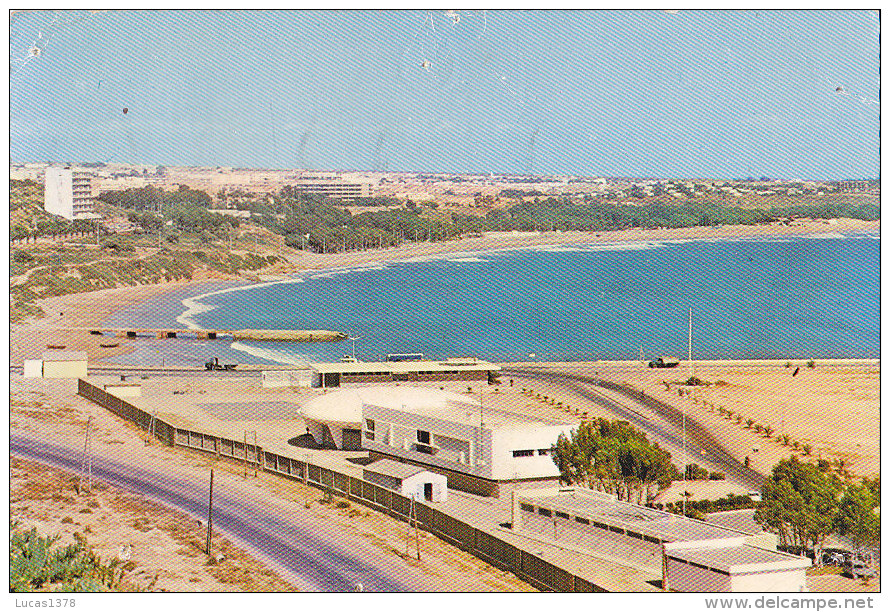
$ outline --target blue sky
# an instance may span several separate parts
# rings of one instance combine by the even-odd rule
[[[376,11],[186,11],[33,12],[13,15],[10,32],[10,153],[13,161],[105,161],[164,164],[286,168],[579,174],[593,176],[841,178],[879,175],[879,105],[879,17],[875,11],[529,11]],[[27,61],[29,48],[36,46],[41,53]]]

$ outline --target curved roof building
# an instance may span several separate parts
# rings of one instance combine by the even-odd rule
[[[356,450],[361,448],[361,432],[364,406],[369,406],[392,409],[413,413],[445,415],[456,410],[466,410],[478,414],[479,401],[464,395],[420,387],[380,386],[335,391],[313,398],[301,407],[301,412],[307,427],[315,442],[324,447],[345,450]]]
[[[362,399],[355,390],[343,390],[318,396],[301,406],[301,413],[308,430],[317,444],[324,447],[345,450],[357,450],[361,448]]]

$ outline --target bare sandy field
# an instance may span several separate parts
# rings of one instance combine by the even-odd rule
[[[296,590],[293,586],[217,533],[212,540],[213,554],[225,556],[220,563],[208,564],[205,552],[206,528],[194,518],[137,495],[95,481],[89,493],[79,488],[77,476],[33,462],[11,457],[10,492],[10,515],[24,532],[33,528],[42,536],[61,536],[55,547],[63,548],[80,540],[106,562],[116,559],[122,561],[125,572],[120,589],[178,592],[219,592],[228,591],[283,592]]]
[[[839,467],[838,462],[855,477],[873,477],[880,471],[880,367],[873,361],[850,362],[850,366],[839,360],[816,361],[812,369],[803,359],[786,362],[727,362],[722,365],[696,365],[695,375],[710,385],[695,387],[693,393],[680,395],[681,383],[690,376],[691,370],[684,363],[677,369],[650,369],[637,362],[600,362],[539,364],[588,377],[596,371],[601,377],[642,390],[652,397],[680,409],[709,429],[732,454],[741,461],[748,457],[753,469],[766,476],[777,462],[794,454],[805,460],[826,459]],[[602,410],[590,405],[591,416],[609,416]],[[565,397],[564,403],[579,406],[581,399]],[[769,436],[756,430],[758,425],[773,428]],[[789,435],[789,446],[784,445],[782,435]],[[562,402],[558,391],[548,393]],[[548,389],[539,383],[540,392],[547,393]]]

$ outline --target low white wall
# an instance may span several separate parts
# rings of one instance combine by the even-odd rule
[[[87,361],[43,361],[43,378],[85,378],[87,375]]]
[[[736,575],[732,575],[732,591],[737,592],[806,592],[806,576],[805,569],[792,570]]]
[[[43,360],[24,360],[23,376],[26,378],[43,378]]]
[[[104,389],[109,393],[117,397],[142,397],[142,390],[141,385],[104,385]]]
[[[276,370],[262,371],[262,388],[268,388],[293,387],[308,388],[313,386],[313,370]]]

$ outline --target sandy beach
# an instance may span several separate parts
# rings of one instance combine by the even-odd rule
[[[440,243],[410,243],[388,249],[329,254],[300,253],[290,260],[298,266],[308,269],[320,269],[355,266],[375,262],[382,262],[416,258],[426,258],[459,253],[468,253],[498,250],[513,250],[546,246],[682,240],[723,239],[763,236],[786,236],[827,233],[875,232],[880,230],[880,221],[864,221],[848,219],[838,219],[834,224],[821,221],[799,221],[792,225],[749,225],[663,229],[638,229],[596,232],[532,232],[526,233],[504,232],[487,232],[482,238],[466,238]]]

